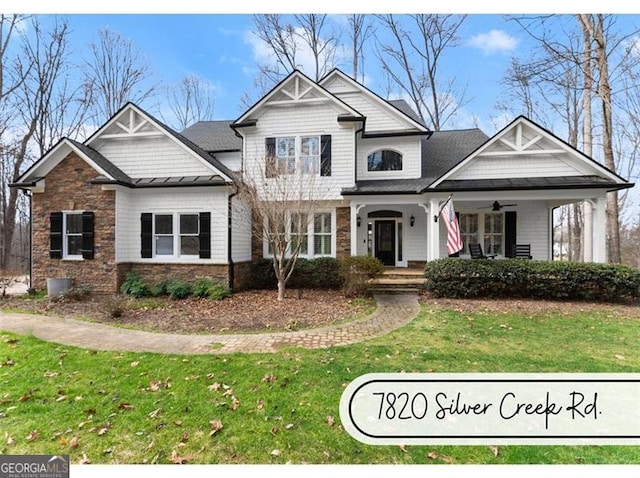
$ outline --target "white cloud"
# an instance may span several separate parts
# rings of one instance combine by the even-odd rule
[[[506,52],[513,50],[516,48],[519,41],[502,30],[497,30],[493,29],[487,33],[482,33],[471,37],[469,42],[470,46],[481,49],[486,54]]]

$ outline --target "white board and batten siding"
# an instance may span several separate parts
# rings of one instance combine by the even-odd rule
[[[413,136],[408,137],[388,138],[379,138],[361,139],[358,141],[357,152],[358,180],[393,179],[421,178],[421,138]],[[367,158],[371,154],[382,149],[395,151],[403,155],[402,170],[396,171],[368,171],[368,163]]]
[[[114,139],[106,140],[97,148],[100,153],[130,177],[137,178],[172,177],[215,175],[214,169],[201,160],[177,144],[167,136],[154,136],[152,137],[135,137],[128,139]]]
[[[116,194],[116,261],[120,263],[133,262],[156,263],[195,263],[226,264],[227,260],[228,190],[222,187],[193,187],[189,188],[176,188],[142,189],[132,190],[124,188],[118,188]],[[199,213],[202,212],[211,212],[211,259],[205,259],[155,258],[147,259],[141,259],[141,226],[140,219],[142,213]]]
[[[341,199],[341,189],[354,186],[354,130],[350,127],[346,128],[339,125],[337,119],[338,114],[343,113],[334,104],[328,103],[299,104],[294,108],[289,108],[273,106],[267,108],[262,112],[255,130],[245,137],[245,167],[247,171],[253,171],[257,163],[263,167],[265,159],[265,140],[269,137],[274,137],[324,135],[331,135],[332,146],[331,177],[318,176],[313,182],[320,194],[322,200]]]

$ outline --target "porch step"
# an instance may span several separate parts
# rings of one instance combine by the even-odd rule
[[[415,280],[424,278],[424,270],[420,269],[398,268],[387,268],[383,273],[381,279],[390,279]]]
[[[379,278],[371,280],[369,284],[369,291],[372,293],[413,293],[418,292],[423,289],[426,281],[426,279],[415,275],[411,275],[408,277],[398,277],[386,274]]]

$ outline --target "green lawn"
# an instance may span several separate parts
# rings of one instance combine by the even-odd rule
[[[340,427],[338,405],[344,386],[361,374],[372,372],[640,372],[640,310],[626,317],[603,307],[602,311],[576,314],[546,313],[530,316],[477,312],[472,314],[424,305],[420,316],[409,325],[385,337],[352,346],[321,350],[292,349],[275,354],[187,356],[166,356],[147,353],[95,352],[46,343],[31,337],[0,334],[0,454],[70,454],[73,463],[167,463],[183,461],[190,463],[512,463],[640,463],[640,446],[501,446],[497,449],[486,446],[366,446],[353,439]]]

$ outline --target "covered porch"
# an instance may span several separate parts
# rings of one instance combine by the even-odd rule
[[[591,207],[592,226],[590,230],[590,239],[583,242],[589,247],[592,262],[607,262],[605,241],[606,221],[606,191],[589,189],[551,190],[493,191],[479,191],[396,196],[378,195],[352,197],[350,202],[351,226],[351,255],[367,255],[376,257],[388,267],[423,267],[427,261],[448,257],[447,246],[447,228],[438,214],[450,195],[458,220],[464,247],[457,256],[470,259],[469,244],[480,244],[485,253],[495,255],[497,259],[513,256],[512,247],[516,244],[529,244],[532,258],[538,260],[553,260],[553,210],[562,205],[584,201],[585,207]]]

